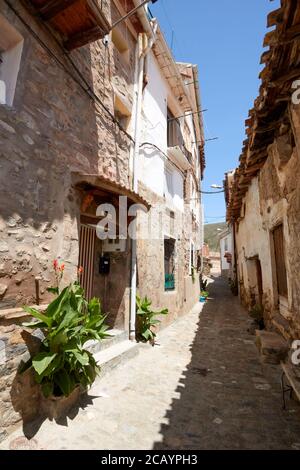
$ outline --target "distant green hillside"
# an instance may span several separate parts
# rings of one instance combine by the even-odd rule
[[[219,229],[223,231],[226,227],[226,223],[215,223],[213,224],[208,224],[204,225],[204,241],[209,245],[210,251],[219,251],[219,234],[221,233]]]

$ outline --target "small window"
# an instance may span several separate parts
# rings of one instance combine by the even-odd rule
[[[118,51],[120,55],[120,56],[124,62],[129,63],[130,57],[130,53],[127,41],[125,40],[123,36],[119,30],[115,28],[112,32],[112,41],[114,45]]]
[[[277,287],[279,296],[287,298],[288,296],[288,290],[287,275],[285,259],[284,236],[283,226],[282,224],[278,226],[273,230],[274,251],[275,259],[276,270],[277,282]]]
[[[175,290],[175,240],[173,239],[165,238],[164,243],[164,257],[165,279],[165,291],[171,291]]]
[[[12,107],[14,97],[17,80],[21,59],[23,44],[23,38],[17,30],[9,24],[7,20],[0,14],[0,104],[4,104]]]

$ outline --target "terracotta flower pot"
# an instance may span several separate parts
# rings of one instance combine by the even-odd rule
[[[41,391],[40,404],[40,410],[42,414],[51,420],[55,420],[59,419],[67,414],[76,404],[79,400],[81,392],[81,387],[78,385],[68,397],[62,396],[61,397],[51,396],[46,398]]]

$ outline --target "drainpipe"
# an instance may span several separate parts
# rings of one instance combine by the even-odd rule
[[[136,72],[135,80],[136,100],[134,126],[134,141],[135,141],[133,153],[133,181],[132,183],[133,191],[138,192],[138,161],[140,149],[142,112],[143,86],[143,79],[145,59],[148,53],[152,48],[156,38],[157,24],[156,20],[151,20],[152,29],[145,12],[138,12],[144,28],[148,34],[140,33],[138,37],[138,41],[136,51]],[[136,302],[137,280],[137,252],[136,229],[136,222],[135,220],[134,233],[134,237],[131,241],[131,288],[130,307],[129,330],[129,336],[130,340],[135,341],[136,337]],[[135,0],[134,3],[139,3]]]

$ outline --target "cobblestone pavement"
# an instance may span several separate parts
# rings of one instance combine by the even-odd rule
[[[245,311],[240,307],[238,299],[233,297],[222,280],[216,278],[210,289],[212,299],[205,306],[199,316],[199,307],[163,331],[158,338],[160,345],[155,347],[141,347],[139,355],[97,382],[90,393],[90,398],[81,404],[80,408],[64,421],[59,423],[47,421],[25,429],[25,434],[33,439],[25,442],[21,430],[17,431],[1,444],[0,448],[26,447],[49,449],[293,449],[300,449],[300,407],[296,402],[288,401],[288,411],[282,411],[280,383],[280,371],[277,366],[261,365],[253,337],[247,331],[249,321]]]

